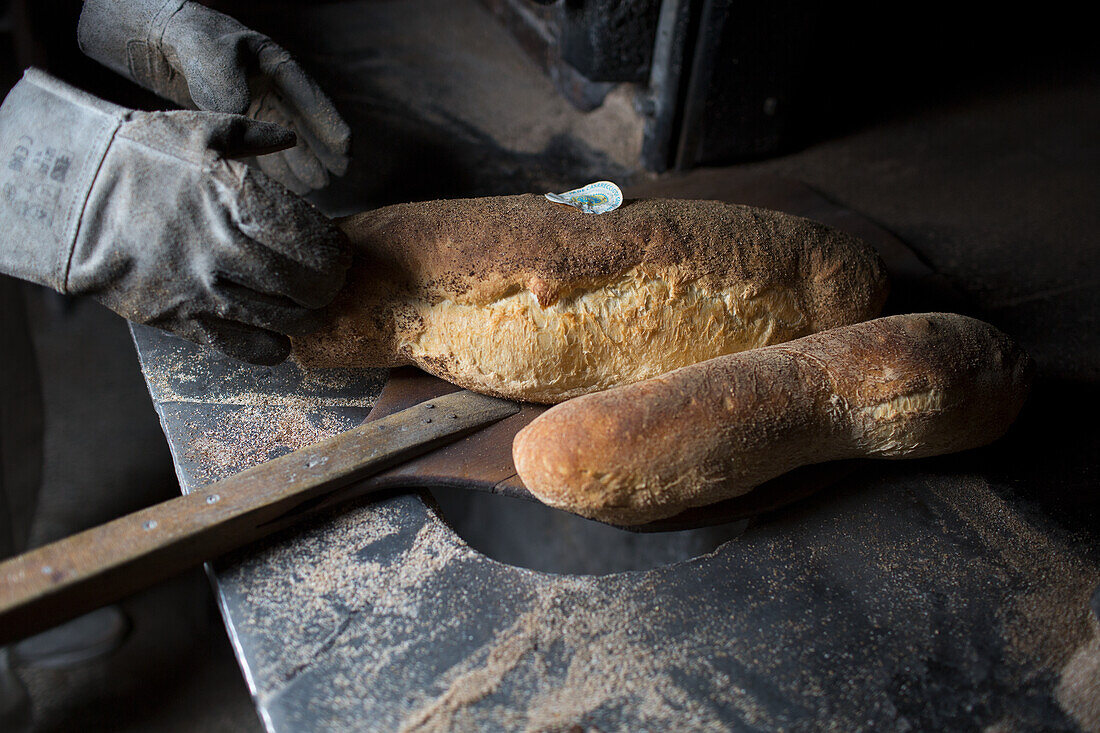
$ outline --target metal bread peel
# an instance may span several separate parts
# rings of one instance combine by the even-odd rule
[[[465,391],[434,398],[213,483],[187,494],[133,513],[0,563],[0,645],[38,632],[123,597],[288,526],[329,503],[337,490],[521,411],[517,403]]]
[[[394,369],[364,425],[163,503],[0,563],[0,644],[26,636],[116,600],[178,572],[287,527],[315,512],[370,493],[441,486],[533,499],[516,473],[510,452],[515,433],[548,408],[540,405],[524,405],[463,391],[450,384],[412,368]],[[905,245],[880,227],[815,195],[809,188],[781,179],[753,179],[749,187],[724,192],[722,197],[797,212],[856,233],[877,244],[891,270],[914,282],[931,272]],[[857,461],[801,467],[740,497],[686,511],[678,516],[630,529],[643,532],[679,530],[731,521],[772,511],[837,481],[857,469]],[[561,194],[547,194],[547,200],[574,206],[567,197],[587,187]]]
[[[394,369],[367,420],[360,426],[177,497],[21,555],[0,562],[0,645],[28,636],[123,597],[336,506],[371,494],[431,487],[450,487],[536,501],[517,474],[510,451],[514,434],[549,408],[543,405],[522,404],[469,392],[412,368]],[[735,521],[784,506],[852,472],[851,461],[799,468],[743,496],[688,511],[675,517],[625,529],[640,532],[674,531]]]
[[[623,203],[623,195],[621,190],[615,183],[608,181],[600,181],[560,194],[546,192],[545,197],[552,202],[574,207],[585,213],[594,214],[604,214],[616,209]]]

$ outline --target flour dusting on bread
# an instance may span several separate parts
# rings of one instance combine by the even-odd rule
[[[466,388],[521,400],[551,403],[648,378],[713,357],[780,342],[876,316],[886,296],[885,268],[872,248],[850,236],[808,220],[776,212],[713,201],[630,200],[614,212],[591,216],[529,195],[401,204],[351,217],[340,223],[357,249],[357,262],[322,331],[294,340],[298,359],[309,366],[394,366],[413,364]]]

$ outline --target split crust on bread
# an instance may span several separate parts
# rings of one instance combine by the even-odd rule
[[[339,223],[354,245],[356,259],[347,285],[329,311],[328,322],[319,332],[293,340],[297,358],[307,366],[388,367],[412,364],[464,388],[513,399],[550,403],[651,378],[679,367],[874,317],[881,310],[887,291],[886,271],[876,251],[856,238],[811,221],[783,213],[714,201],[629,200],[613,212],[593,216],[531,194],[400,204],[346,218]]]

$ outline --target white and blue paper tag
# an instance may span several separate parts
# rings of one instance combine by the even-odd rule
[[[613,211],[623,203],[623,195],[620,189],[615,183],[608,181],[600,181],[560,194],[546,193],[545,197],[550,201],[575,207],[585,213],[601,214]]]

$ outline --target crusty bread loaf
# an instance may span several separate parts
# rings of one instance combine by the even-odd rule
[[[534,194],[396,205],[350,217],[340,222],[358,253],[348,284],[332,308],[329,323],[318,333],[294,340],[297,358],[308,366],[394,366],[413,364],[465,388],[509,398],[550,403],[644,379],[708,358],[783,341],[878,315],[886,295],[886,272],[875,250],[855,238],[810,221],[782,213],[711,201],[635,200],[608,214],[589,215]]]
[[[672,516],[686,509],[745,494],[759,484],[802,465],[854,457],[903,458],[931,456],[984,445],[1001,436],[1015,418],[1030,386],[1030,358],[1003,334],[984,322],[955,314],[920,314],[888,317],[809,336],[788,343],[717,358],[640,383],[582,397],[550,409],[517,434],[512,448],[517,471],[530,491],[547,504],[615,524],[637,524]]]

